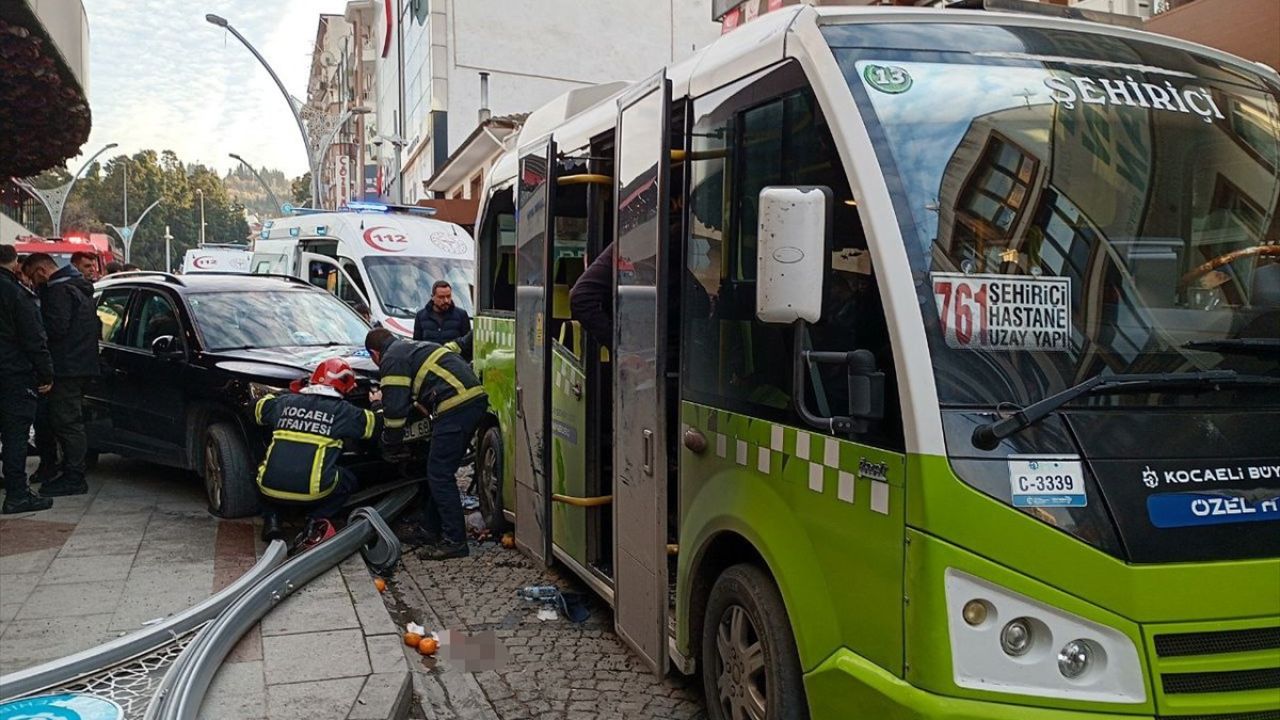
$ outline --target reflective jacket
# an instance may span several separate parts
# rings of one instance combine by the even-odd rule
[[[380,429],[380,417],[373,412],[360,409],[340,397],[320,394],[290,394],[282,396],[269,395],[259,400],[255,407],[255,419],[258,424],[273,428],[272,441],[258,473],[258,485],[263,495],[275,499],[299,502],[318,500],[330,494],[339,480],[337,463],[345,439],[371,439]]]
[[[485,393],[471,367],[459,354],[440,344],[394,339],[382,354],[380,364],[381,374],[382,401],[389,441],[399,441],[399,433],[416,405],[432,416],[438,416],[472,400],[487,398]]]

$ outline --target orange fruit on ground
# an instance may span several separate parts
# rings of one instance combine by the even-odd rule
[[[387,585],[385,580],[379,577],[374,579],[374,587],[381,593],[386,591]]]
[[[432,637],[424,637],[418,644],[418,651],[423,655],[431,656],[435,654],[438,648],[438,641]]]
[[[403,637],[404,642],[406,646],[417,647],[424,638],[420,635],[416,633],[406,632]]]

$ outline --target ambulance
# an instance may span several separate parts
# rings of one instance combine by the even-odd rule
[[[253,245],[252,273],[293,275],[330,291],[352,306],[366,304],[374,321],[398,334],[412,337],[415,313],[426,304],[435,282],[443,279],[452,285],[455,304],[471,314],[474,279],[475,243],[469,234],[458,225],[433,219],[431,210],[367,202],[349,204],[343,211],[325,212],[297,210],[284,217],[267,221]]]
[[[251,272],[253,254],[245,245],[219,245],[208,244],[185,251],[181,271],[183,275],[204,272],[234,273],[247,274]]]

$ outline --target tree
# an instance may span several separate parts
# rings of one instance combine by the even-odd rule
[[[309,171],[291,181],[291,194],[293,202],[296,206],[302,206],[307,204],[311,199],[311,193],[312,177]]]
[[[173,151],[143,150],[131,156],[121,155],[91,166],[72,191],[63,218],[63,234],[107,232],[106,224],[125,225],[124,192],[127,166],[129,223],[136,222],[141,212],[155,200],[161,201],[137,228],[131,247],[131,261],[146,269],[164,269],[164,234],[166,225],[173,236],[172,261],[176,266],[186,249],[195,247],[198,241],[200,205],[197,189],[203,191],[204,197],[207,243],[244,243],[249,234],[244,205],[231,197],[223,177],[215,170],[206,166],[184,164]],[[67,172],[60,168],[42,175],[36,182],[37,187],[50,187],[69,180]],[[48,219],[42,214],[32,231],[49,234]]]

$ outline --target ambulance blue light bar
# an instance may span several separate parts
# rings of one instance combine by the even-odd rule
[[[369,212],[387,212],[389,208],[388,204],[365,201],[349,201],[346,206],[348,210],[360,212],[364,211]]]

